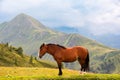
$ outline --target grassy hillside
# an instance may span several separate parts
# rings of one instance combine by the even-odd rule
[[[92,68],[93,72],[97,72],[101,73],[99,72],[104,73],[120,73],[120,68],[119,70],[120,66],[120,50],[115,50],[117,51],[112,51],[103,55],[94,57],[97,59],[95,59],[98,63],[95,64],[97,65],[92,65]]]
[[[65,69],[63,69],[63,74],[62,76],[58,76],[57,73],[58,73],[58,69],[43,68],[39,68],[33,67],[35,68],[18,67],[0,67],[0,80],[118,80],[120,79],[120,75],[118,74],[101,74],[85,73],[81,73],[81,74],[77,71]]]
[[[14,66],[29,67],[49,67],[53,68],[54,67],[55,69],[56,65],[54,63],[47,61],[41,60],[40,62],[36,57],[30,56],[32,57],[28,56],[25,56],[27,55],[23,54],[22,48],[18,47],[20,48],[16,48],[12,46],[7,43],[5,44],[0,44],[0,66]]]

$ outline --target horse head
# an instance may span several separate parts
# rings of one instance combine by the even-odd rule
[[[40,47],[39,53],[39,57],[42,58],[42,57],[47,51],[47,45],[43,43]]]

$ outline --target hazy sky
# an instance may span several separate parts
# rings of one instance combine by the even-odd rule
[[[102,35],[110,33],[111,34],[120,34],[120,0],[0,0],[0,22],[8,21],[12,19],[12,18],[21,13],[24,13],[29,15],[37,19],[45,25],[49,27],[58,27],[63,26],[72,27],[78,29],[79,31],[80,27],[83,27],[87,28],[95,35]]]

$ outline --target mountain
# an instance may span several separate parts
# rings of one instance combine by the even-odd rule
[[[94,36],[93,38],[100,42],[105,44],[106,45],[111,47],[120,49],[120,45],[119,41],[120,39],[120,35],[111,34],[108,34],[104,35]]]
[[[41,44],[44,43],[54,43],[62,45],[66,47],[70,47],[78,45],[83,46],[84,46],[89,50],[90,54],[90,59],[91,71],[96,72],[100,72],[100,70],[97,71],[94,67],[98,66],[97,63],[102,63],[102,58],[101,56],[105,55],[105,57],[108,52],[108,54],[110,53],[114,55],[114,52],[112,51],[117,51],[117,50],[103,45],[103,44],[96,42],[98,41],[92,40],[83,36],[79,34],[69,34],[61,32],[56,31],[49,28],[45,26],[41,23],[35,19],[30,16],[29,16],[25,14],[19,14],[13,19],[11,21],[0,24],[0,42],[4,42],[4,43],[8,42],[8,43],[18,47],[18,46],[22,47],[25,53],[27,53],[27,55],[30,55],[37,56],[37,53]],[[74,69],[78,69],[80,68],[78,63],[76,61],[75,63],[67,64],[65,64],[66,67]],[[53,60],[53,58],[49,55],[45,55],[44,59],[49,60]],[[99,59],[95,57],[100,57]],[[100,65],[99,65],[100,67],[102,66]],[[116,66],[117,68],[119,67],[117,66]],[[107,69],[107,67],[104,68]]]
[[[0,35],[1,39],[0,40],[1,42],[5,42],[5,43],[7,42],[15,46],[19,46],[24,47],[22,48],[26,51],[25,52],[31,55],[32,54],[36,54],[38,49],[41,43],[42,44],[43,42],[50,43],[55,43],[70,47],[71,46],[78,45],[82,45],[88,47],[88,46],[93,47],[102,48],[104,49],[102,45],[103,44],[100,44],[95,41],[94,41],[82,36],[83,35],[73,34],[68,34],[60,32],[55,31],[47,27],[46,27],[43,25],[38,21],[30,16],[27,15],[22,13],[22,14],[17,15],[16,17],[9,22],[3,23],[1,24],[0,31]],[[111,49],[107,47],[106,49],[110,50],[108,49]],[[93,45],[94,43],[95,45],[95,46]]]
[[[88,31],[90,30],[85,27],[80,27],[79,30],[78,30],[74,28],[65,26],[60,26],[62,27],[58,27],[52,28],[55,30],[68,33],[78,33],[93,39],[99,42],[100,42],[105,45],[111,47],[120,49],[120,43],[119,45],[120,35],[119,34],[115,35],[117,34],[112,34],[108,33],[110,34],[98,35],[94,35],[90,32],[92,31]]]
[[[120,69],[120,53],[119,55],[120,51],[120,50],[115,50],[117,51],[112,51],[103,55],[99,56],[96,56],[96,58],[98,61],[102,61],[95,64],[97,65],[92,65],[92,68],[93,72],[97,72],[98,74],[98,72],[103,73],[119,73],[120,71],[119,67]]]
[[[24,54],[22,48],[21,47],[17,48],[12,46],[13,45],[9,45],[7,42],[6,44],[0,43],[0,66],[4,66],[8,67],[9,65],[9,67],[14,66],[15,68],[15,66],[19,67],[17,66],[22,67],[48,67],[55,68],[56,66],[54,64],[49,62],[50,61],[42,61],[44,60],[39,61],[36,57],[31,56],[31,57]]]
[[[0,37],[1,37],[0,41],[3,42],[7,42],[15,46],[22,46],[24,48],[25,52],[29,53],[30,54],[34,53],[38,48],[38,46],[36,48],[35,45],[38,45],[40,46],[40,43],[39,43],[42,38],[44,37],[44,40],[47,36],[45,37],[43,36],[47,35],[49,36],[55,34],[55,32],[47,28],[38,21],[27,15],[23,14],[20,14],[17,16],[9,22],[8,22],[1,24],[0,31]]]

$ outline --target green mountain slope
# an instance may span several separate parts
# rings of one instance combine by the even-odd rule
[[[37,56],[38,51],[41,44],[44,43],[54,43],[62,45],[66,47],[70,47],[78,45],[83,46],[84,46],[89,50],[90,56],[90,61],[91,71],[98,72],[106,72],[103,70],[99,70],[95,69],[95,67],[100,66],[101,67],[100,63],[104,63],[103,62],[103,57],[100,57],[106,55],[107,52],[108,54],[112,52],[116,51],[116,49],[113,49],[103,45],[93,40],[87,38],[81,35],[77,34],[68,34],[60,32],[55,31],[43,25],[38,21],[30,16],[29,16],[25,14],[19,14],[19,15],[15,17],[15,18],[8,22],[0,24],[0,42],[7,42],[15,46],[21,46],[25,52],[26,53],[29,55],[32,55]],[[76,62],[69,64],[65,64],[66,67],[79,70],[80,67],[78,63]],[[53,60],[52,56],[48,55],[44,55],[46,56],[42,58],[48,60]],[[115,63],[116,67],[117,69],[119,66],[118,67]],[[115,56],[114,53],[113,54],[113,56]],[[107,67],[104,68],[107,69]],[[98,64],[99,62],[99,65],[96,64]]]
[[[12,46],[9,46],[7,42],[6,44],[0,44],[0,66],[14,66],[29,67],[52,67],[50,68],[54,67],[55,68],[56,67],[55,64],[48,61],[46,61],[40,60],[42,61],[37,60],[37,58],[36,57],[32,57],[31,55],[31,57],[27,56],[22,53],[22,48],[18,47],[20,48],[16,48]]]
[[[106,73],[120,73],[120,68],[119,70],[120,66],[120,50],[115,50],[117,51],[112,51],[103,55],[99,56],[97,56],[95,57],[98,62],[98,63],[95,64],[97,65],[92,65],[92,68],[93,72],[97,72]]]

